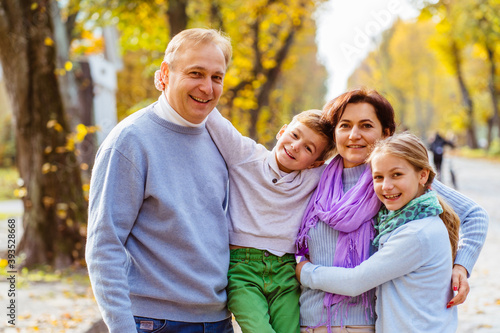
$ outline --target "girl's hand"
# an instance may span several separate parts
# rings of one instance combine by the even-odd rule
[[[296,275],[297,279],[299,282],[300,284],[300,275],[302,268],[305,264],[311,262],[308,260],[304,260],[306,261],[302,261],[297,264],[296,269]]]

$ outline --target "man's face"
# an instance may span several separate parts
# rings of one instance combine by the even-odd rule
[[[222,50],[215,44],[209,43],[194,46],[186,45],[179,49],[174,61],[170,66],[164,62],[162,63],[161,70],[162,79],[166,87],[165,92],[168,101],[175,111],[188,121],[197,124],[201,123],[216,106],[222,93],[223,87],[223,81],[226,69],[225,59]]]

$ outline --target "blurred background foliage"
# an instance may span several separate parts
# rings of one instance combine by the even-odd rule
[[[120,119],[157,99],[158,93],[152,83],[153,72],[159,68],[166,46],[173,35],[186,28],[199,27],[220,29],[230,36],[233,47],[233,58],[225,79],[224,92],[218,107],[244,135],[248,135],[262,143],[270,145],[280,127],[300,111],[311,108],[321,108],[326,91],[327,72],[317,59],[317,47],[315,41],[316,28],[312,13],[322,1],[300,0],[281,1],[271,0],[247,1],[243,2],[231,0],[213,1],[204,0],[162,1],[89,0],[80,2],[80,24],[76,30],[83,36],[94,36],[99,27],[113,24],[119,29],[124,68],[118,74],[117,111]],[[103,45],[99,38],[91,37],[74,43],[73,52],[80,54],[92,53]]]
[[[481,147],[493,154],[497,154],[500,135],[499,126],[498,98],[500,90],[500,74],[498,66],[500,62],[500,0],[469,0],[445,1],[429,4],[422,8],[420,16],[414,20],[404,21],[399,20],[383,34],[378,47],[370,53],[358,67],[349,79],[349,86],[363,85],[374,87],[388,96],[395,108],[401,127],[409,129],[424,138],[440,130],[445,135],[456,137],[458,145],[466,145],[472,149]]]

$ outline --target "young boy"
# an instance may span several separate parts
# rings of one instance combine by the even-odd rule
[[[230,183],[229,188],[229,212],[230,216],[229,237],[231,252],[231,258],[228,276],[228,308],[234,315],[243,332],[299,332],[299,305],[300,287],[294,276],[296,261],[294,256],[296,235],[305,209],[309,199],[316,187],[323,170],[322,166],[332,153],[333,147],[331,127],[321,121],[321,111],[315,110],[305,111],[294,117],[291,123],[283,126],[277,135],[278,142],[272,151],[242,135],[214,109],[205,124],[228,166]]]
[[[228,308],[234,315],[243,332],[254,333],[278,332],[287,333],[300,332],[299,317],[299,306],[300,286],[295,277],[295,241],[302,218],[309,199],[316,187],[324,168],[323,164],[334,152],[332,127],[321,119],[321,110],[305,111],[295,116],[289,125],[284,125],[277,135],[277,143],[272,152],[248,137],[242,136],[233,125],[215,109],[209,116],[206,123],[207,129],[226,162],[229,172],[229,209],[230,223],[229,228],[230,262],[227,291],[228,297]]]

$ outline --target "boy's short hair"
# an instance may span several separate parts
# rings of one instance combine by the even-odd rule
[[[330,123],[322,119],[323,111],[315,109],[310,109],[312,110],[307,110],[295,115],[290,123],[290,125],[294,124],[295,122],[299,122],[306,126],[321,136],[326,140],[326,145],[322,153],[318,158],[318,160],[327,160],[333,156],[335,152],[335,148],[333,138],[333,129]]]

